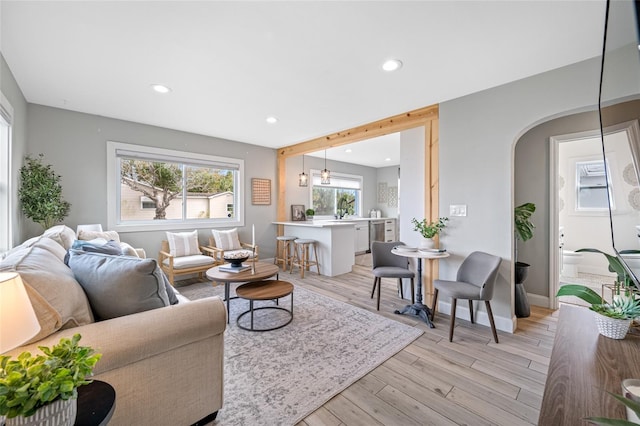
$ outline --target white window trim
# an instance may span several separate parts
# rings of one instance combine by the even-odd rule
[[[107,141],[107,215],[108,229],[120,232],[133,232],[146,231],[191,229],[213,227],[233,227],[245,225],[244,214],[244,205],[245,201],[244,190],[244,160],[217,156],[138,145],[112,141]],[[203,161],[238,164],[238,179],[236,191],[234,191],[234,202],[236,206],[236,219],[211,219],[207,220],[199,219],[172,220],[137,223],[118,223],[119,207],[120,178],[117,157],[117,151],[130,151],[145,154],[178,158],[186,160],[193,159],[195,163]]]
[[[605,207],[580,207],[580,189],[583,187],[579,185],[579,173],[578,166],[579,164],[600,162],[604,161],[605,178],[606,186],[602,187],[607,191],[607,194],[612,194],[614,190],[610,171],[611,167],[607,159],[603,160],[597,156],[592,159],[580,160],[573,161],[573,167],[575,175],[574,186],[574,196],[575,202],[574,211],[578,213],[599,213],[608,214],[610,209],[612,211],[616,211],[615,198],[608,198],[609,205]]]
[[[331,179],[332,177],[340,178],[345,178],[351,180],[355,180],[360,182],[359,194],[358,199],[358,204],[362,210],[362,206],[364,187],[364,177],[360,175],[349,174],[338,172],[330,172]],[[319,177],[322,171],[318,169],[310,169],[309,184],[309,201],[308,205],[311,206],[313,205],[313,186],[324,187],[335,187],[331,185],[314,185],[313,180],[314,175]],[[314,218],[321,219],[327,218],[331,218],[334,216],[314,216]],[[361,212],[356,212],[357,215],[362,216],[364,211],[360,211]]]
[[[6,196],[0,203],[0,229],[2,236],[0,242],[0,252],[10,249],[13,245],[13,201],[14,187],[12,177],[13,173],[12,160],[12,128],[14,111],[12,106],[3,94],[0,91],[0,119],[3,124],[7,126],[7,143],[0,154],[0,159],[2,167],[0,167],[1,173],[0,180],[6,182]]]

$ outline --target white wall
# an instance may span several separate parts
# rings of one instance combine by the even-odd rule
[[[380,202],[376,196],[376,203],[375,208],[381,211],[382,217],[390,217],[394,218],[398,216],[399,196],[400,195],[398,186],[399,166],[390,166],[392,167],[377,168],[377,184],[375,188],[376,194],[378,194],[378,185],[382,184],[386,185],[387,189],[394,188],[395,186],[397,196],[395,206],[389,205],[392,203],[389,197],[389,192],[387,192],[387,202]]]
[[[425,201],[424,195],[425,169],[424,165],[425,151],[425,128],[423,126],[416,128],[400,132],[400,156],[401,182],[399,199],[400,199],[399,235],[398,239],[411,246],[417,246],[420,241],[420,234],[412,229],[411,218],[423,219],[425,215],[424,211]]]
[[[591,107],[597,103],[599,71],[599,60],[593,59],[440,104],[439,180],[440,186],[440,215],[448,216],[449,204],[467,204],[467,217],[453,218],[440,241],[453,255],[445,261],[440,261],[440,278],[453,280],[463,259],[473,251],[480,250],[503,257],[492,303],[498,329],[509,330],[515,329],[515,316],[512,308],[513,290],[512,281],[513,271],[514,144],[526,130],[557,115]],[[468,315],[465,311],[460,316]]]

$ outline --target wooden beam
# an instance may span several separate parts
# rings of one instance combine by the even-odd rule
[[[412,128],[423,126],[427,122],[438,118],[439,105],[432,105],[427,107],[422,108],[353,128],[285,147],[278,149],[279,157],[287,158],[293,156],[297,156],[333,147],[339,146]]]

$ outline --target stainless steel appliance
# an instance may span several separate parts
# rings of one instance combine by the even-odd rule
[[[374,241],[378,241],[385,242],[385,220],[370,220],[369,223],[369,252],[371,249],[371,245]]]

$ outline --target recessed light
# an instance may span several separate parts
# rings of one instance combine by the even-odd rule
[[[273,116],[270,116],[266,118],[266,122],[270,124],[274,124],[278,122],[278,120],[277,118]]]
[[[159,84],[152,84],[151,86],[153,90],[159,93],[164,94],[171,92],[171,90],[169,87]]]
[[[382,66],[382,69],[389,72],[397,70],[401,68],[403,64],[400,60],[395,59],[392,59],[385,61]]]
[[[385,161],[388,161],[386,162],[391,161],[391,158],[385,158],[384,162]]]
[[[345,149],[346,154],[347,153],[351,153],[352,151],[352,149]]]

